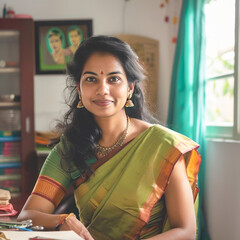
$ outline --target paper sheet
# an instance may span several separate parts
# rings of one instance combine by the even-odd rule
[[[59,240],[84,240],[84,239],[78,236],[75,232],[71,231],[35,231],[31,232],[25,231],[0,231],[3,232],[8,239],[13,240],[29,240],[29,238],[36,237],[36,236],[41,237],[49,238]]]

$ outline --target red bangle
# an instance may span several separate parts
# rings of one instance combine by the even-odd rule
[[[64,223],[64,219],[65,220],[67,216],[65,216],[58,224],[55,229],[57,231],[61,230],[60,229],[60,226]]]

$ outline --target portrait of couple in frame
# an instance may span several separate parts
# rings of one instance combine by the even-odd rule
[[[70,61],[73,55],[82,41],[92,35],[92,20],[68,20],[64,21],[63,20],[59,21],[36,21],[35,24],[36,50],[36,74],[53,74],[64,73],[65,68],[68,61]]]

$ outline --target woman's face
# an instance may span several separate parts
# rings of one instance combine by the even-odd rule
[[[69,32],[70,40],[73,46],[78,46],[79,45],[81,40],[81,36],[78,34],[77,30],[73,30]]]
[[[83,102],[84,107],[89,111],[96,117],[107,117],[112,116],[124,111],[124,106],[129,95],[133,92],[134,84],[129,85],[127,79],[125,72],[120,62],[117,58],[110,54],[106,53],[95,53],[91,55],[85,64],[82,73],[78,90]]]
[[[57,52],[62,48],[61,44],[62,46],[62,42],[59,36],[53,35],[49,38],[49,40],[50,46],[53,51],[53,52]]]

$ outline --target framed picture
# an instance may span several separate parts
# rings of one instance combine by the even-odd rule
[[[58,21],[35,21],[35,31],[36,53],[36,74],[65,74],[66,64],[72,57],[81,42],[86,39],[92,35],[92,20],[62,20]]]

